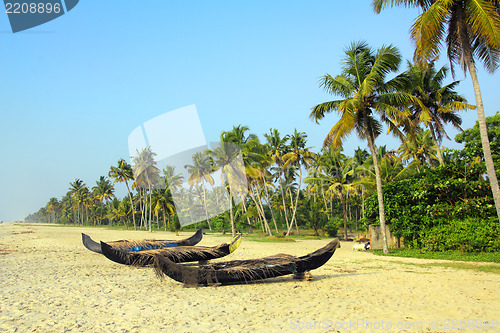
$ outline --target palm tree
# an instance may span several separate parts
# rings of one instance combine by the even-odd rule
[[[443,137],[449,138],[444,128],[444,123],[449,123],[459,130],[462,130],[460,126],[463,120],[455,112],[475,108],[475,106],[467,104],[467,101],[453,89],[460,83],[456,81],[442,87],[442,82],[445,78],[447,74],[448,69],[445,65],[436,71],[434,67],[435,59],[425,64],[408,62],[408,69],[405,73],[409,76],[409,92],[418,99],[419,103],[411,106],[411,117],[415,127],[421,123],[428,127],[435,146],[439,163],[443,165],[443,159],[440,147],[440,143]]]
[[[290,138],[289,134],[282,137],[277,129],[270,129],[270,131],[268,134],[264,134],[265,139],[266,138],[269,149],[269,154],[273,161],[276,166],[276,177],[278,180],[279,185],[283,203],[283,210],[287,227],[288,230],[289,224],[287,211],[285,201],[285,197],[283,187],[282,177],[283,171],[283,156],[288,152],[288,148],[287,143]]]
[[[298,231],[296,219],[296,214],[302,179],[302,167],[305,167],[307,169],[312,162],[314,157],[313,153],[309,151],[310,148],[306,147],[306,141],[307,135],[303,132],[298,132],[296,128],[293,133],[290,137],[290,151],[283,156],[284,168],[286,168],[290,165],[297,165],[299,172],[299,176],[297,192],[295,202],[293,209],[292,218],[286,234],[288,236],[292,230],[294,219]]]
[[[114,192],[114,188],[110,181],[104,176],[100,176],[100,177],[99,181],[96,181],[96,186],[93,187],[93,191],[97,200],[99,201],[101,205],[105,200],[107,204],[111,199],[111,198],[115,197]],[[100,223],[102,223],[102,206],[101,208],[101,212]]]
[[[146,210],[144,210],[144,216],[148,221],[149,231],[152,232],[151,222],[152,206],[152,202],[151,198],[152,194],[152,187],[159,183],[159,170],[156,166],[157,162],[153,159],[157,154],[151,150],[149,146],[142,149],[141,151],[137,150],[137,156],[133,157],[132,156],[133,164],[134,177],[136,186],[137,187],[149,190],[149,218],[148,220]],[[144,208],[147,208],[146,200],[145,199]]]
[[[57,198],[53,197],[52,196],[46,206],[46,209],[49,214],[50,212],[50,219],[52,223],[55,223],[56,222],[57,214],[60,210],[60,203]]]
[[[114,178],[114,183],[119,182],[124,182],[126,186],[131,206],[134,230],[137,230],[137,227],[135,217],[135,212],[133,198],[128,182],[130,180],[134,181],[133,171],[131,165],[127,163],[123,158],[117,161],[118,167],[111,166],[109,171],[108,176]]]
[[[454,71],[453,63],[459,64],[464,73],[468,69],[473,83],[482,145],[487,172],[491,186],[498,218],[500,222],[500,191],[490,147],[482,97],[476,71],[475,59],[480,60],[491,74],[498,68],[500,56],[500,4],[498,0],[474,1],[470,0],[426,1],[418,0],[373,0],[374,10],[378,13],[388,5],[392,6],[401,5],[420,8],[422,12],[415,20],[410,31],[411,37],[414,41],[416,46],[414,57],[417,61],[434,59],[440,52],[441,43],[445,41],[447,48],[447,55],[451,64],[452,75]]]
[[[437,147],[436,143],[431,137],[431,129],[425,131],[420,128],[418,128],[415,136],[408,135],[401,146],[399,147],[398,151],[402,160],[406,162],[412,160],[415,164],[418,172],[420,172],[419,166],[427,164],[431,166],[439,159],[436,155]]]
[[[214,180],[211,175],[213,171],[213,161],[211,156],[207,153],[197,152],[192,156],[193,164],[184,166],[187,170],[190,175],[188,182],[189,185],[192,186],[196,184],[201,184],[203,189],[203,201],[205,210],[206,220],[208,224],[210,230],[212,230],[208,213],[207,203],[206,196],[206,190],[204,184],[205,181],[209,183],[212,187],[215,184]]]
[[[80,219],[80,201],[78,200],[78,196],[82,188],[86,186],[84,182],[83,181],[79,179],[75,179],[75,181],[71,183],[70,184],[69,192],[70,196],[76,201],[74,201],[77,205],[77,212],[74,216],[79,223]]]
[[[353,172],[352,163],[353,163],[352,159],[348,159],[341,153],[340,149],[332,149],[329,146],[327,149],[323,148],[321,156],[317,159],[321,161],[320,166],[321,164],[320,170],[323,171],[315,176],[317,177],[308,177],[307,182],[317,181],[328,186],[328,192],[338,196],[341,202],[344,222],[344,232],[345,240],[348,240],[347,231],[347,208],[346,195],[353,190],[352,179]]]
[[[342,69],[342,74],[335,77],[326,74],[320,81],[320,85],[333,94],[339,95],[345,99],[326,102],[313,107],[310,117],[318,122],[327,113],[334,111],[340,114],[341,118],[330,131],[324,142],[324,146],[340,147],[344,138],[354,130],[360,138],[366,139],[371,153],[376,174],[380,222],[383,236],[383,253],[389,253],[385,231],[385,215],[381,180],[374,141],[382,131],[381,123],[374,116],[378,115],[388,126],[390,131],[401,138],[402,134],[398,129],[397,125],[405,125],[407,130],[410,124],[407,117],[398,107],[403,107],[410,104],[413,99],[409,94],[400,92],[406,83],[403,77],[397,76],[391,80],[384,82],[387,75],[392,72],[397,71],[402,57],[395,46],[382,46],[375,55],[365,42],[357,42],[352,44],[346,49]]]

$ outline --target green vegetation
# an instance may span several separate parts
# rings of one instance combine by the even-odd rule
[[[32,222],[118,227],[148,230],[180,230],[180,219],[204,216],[195,226],[218,232],[246,232],[253,240],[280,241],[302,237],[337,236],[347,238],[354,233],[365,232],[370,223],[388,224],[395,235],[404,238],[409,251],[417,250],[427,253],[490,253],[494,257],[500,250],[500,195],[495,168],[500,171],[500,114],[485,118],[475,67],[478,59],[492,72],[497,68],[500,52],[500,12],[498,2],[450,1],[446,3],[374,0],[373,7],[378,13],[387,5],[416,6],[422,10],[412,26],[411,36],[416,46],[414,62],[407,61],[407,70],[399,68],[404,59],[396,46],[390,45],[373,49],[365,42],[353,42],[347,48],[336,75],[324,74],[319,85],[336,98],[312,107],[309,117],[318,122],[331,112],[339,115],[320,150],[308,146],[307,134],[296,129],[292,133],[283,135],[273,128],[261,138],[246,126],[238,125],[221,133],[222,146],[193,155],[192,161],[183,166],[187,177],[170,165],[160,170],[150,146],[145,148],[132,157],[132,166],[122,159],[103,176],[90,188],[80,178],[70,183],[67,194],[60,199],[51,197],[46,205],[25,219]],[[448,67],[434,68],[441,42],[447,45],[452,74],[454,63],[469,71],[475,88],[477,108],[456,92],[459,81],[446,82]],[[456,136],[456,141],[464,144],[464,150],[456,151],[440,147],[443,137],[447,137],[445,124],[460,128],[462,123],[459,113],[475,107],[478,113],[478,124]],[[401,141],[398,150],[387,150],[385,146],[376,146],[376,139],[386,129]],[[342,143],[350,133],[356,133],[368,149],[359,148],[352,152],[343,152]],[[173,196],[175,191],[191,204],[188,209],[176,211]],[[247,188],[234,190],[229,184],[228,179],[246,176]],[[121,199],[115,197],[114,185],[117,181],[125,183],[129,195]],[[228,162],[241,152],[245,172],[233,169]],[[222,185],[209,191],[202,185],[215,183],[212,174],[219,170]],[[221,205],[221,200],[226,200],[229,207],[226,212],[212,217],[212,208]],[[384,232],[384,254],[389,252]],[[435,15],[437,9],[442,15]]]
[[[453,261],[480,262],[485,262],[500,263],[500,252],[482,252],[484,253],[473,252],[465,253],[461,251],[443,251],[445,252],[429,251],[425,252],[419,249],[410,249],[407,248],[403,249],[393,249],[390,254],[386,256],[426,259],[448,260]],[[384,255],[381,250],[373,250],[372,252],[378,255]]]

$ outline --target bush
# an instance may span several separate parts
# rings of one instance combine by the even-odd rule
[[[323,229],[329,237],[337,237],[339,226],[341,223],[343,226],[343,219],[337,216],[333,216],[324,226]]]
[[[453,220],[448,224],[439,225],[423,232],[420,238],[420,243],[423,245],[422,250],[438,251],[457,250],[464,252],[489,252],[500,251],[500,240],[498,236],[500,233],[500,225],[496,216],[488,219],[476,218],[471,217],[463,220]]]

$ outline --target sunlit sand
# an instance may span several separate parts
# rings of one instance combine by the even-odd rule
[[[352,250],[352,243],[342,242],[342,246],[325,265],[312,272],[313,281],[297,281],[288,276],[246,285],[188,288],[168,278],[162,281],[157,278],[152,268],[137,268],[118,264],[84,248],[81,239],[81,232],[87,233],[95,240],[139,239],[143,238],[180,239],[190,236],[193,232],[182,232],[177,236],[168,232],[118,231],[88,228],[41,226],[1,223],[0,231],[0,332],[65,332],[149,332],[162,330],[180,332],[229,332],[358,331],[362,332],[401,331],[415,332],[445,331],[466,326],[478,328],[479,323],[498,326],[500,302],[500,275],[475,271],[420,265],[437,261],[376,256],[371,253]],[[328,243],[328,239],[277,243],[254,242],[243,239],[239,249],[222,260],[257,258],[279,253],[302,255],[312,252]],[[198,245],[211,246],[228,241],[232,238],[206,235]]]

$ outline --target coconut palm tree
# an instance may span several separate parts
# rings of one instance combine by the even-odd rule
[[[379,206],[379,215],[383,238],[383,253],[389,253],[385,231],[385,215],[379,167],[376,154],[375,140],[382,132],[382,125],[376,118],[376,114],[388,127],[389,131],[402,138],[403,134],[397,127],[404,124],[406,130],[409,130],[410,122],[405,113],[401,112],[400,108],[409,105],[414,99],[408,94],[401,91],[407,81],[401,76],[397,76],[389,81],[385,81],[388,74],[397,71],[402,57],[395,46],[382,46],[376,53],[363,42],[354,42],[346,49],[342,67],[342,74],[334,77],[327,74],[322,77],[319,85],[332,94],[340,95],[343,99],[326,102],[313,107],[310,117],[318,122],[329,112],[336,111],[341,117],[328,134],[324,142],[325,146],[341,147],[343,139],[354,131],[363,139],[367,140],[368,146],[371,152],[377,179],[377,194]]]
[[[290,165],[296,165],[299,171],[299,176],[297,192],[293,209],[291,221],[286,234],[288,236],[290,233],[293,226],[294,220],[298,231],[296,219],[296,214],[302,179],[302,167],[307,169],[312,162],[314,158],[314,154],[310,151],[310,147],[306,147],[306,140],[307,136],[305,132],[298,132],[296,128],[293,133],[290,137],[290,151],[283,156],[284,168],[286,168]]]
[[[269,148],[268,153],[276,166],[276,178],[279,184],[281,195],[283,203],[283,210],[287,227],[287,229],[289,228],[288,213],[286,207],[285,200],[285,196],[284,192],[282,178],[284,161],[283,163],[283,156],[287,153],[289,149],[287,143],[290,138],[289,134],[282,137],[277,129],[270,129],[269,133],[264,135],[267,141],[267,144]]]
[[[111,199],[111,198],[115,197],[114,192],[114,188],[111,182],[104,176],[100,176],[100,177],[99,181],[96,181],[96,186],[93,187],[93,194],[94,192],[95,197],[99,202],[102,205],[105,200],[107,204]],[[101,208],[100,225],[102,222],[102,206]]]
[[[339,197],[342,208],[344,223],[344,232],[345,240],[348,240],[347,231],[347,204],[346,200],[347,194],[353,190],[352,178],[353,172],[352,163],[353,163],[352,159],[348,159],[341,153],[340,149],[333,149],[330,147],[323,149],[320,157],[317,159],[321,161],[321,166],[320,170],[323,171],[315,176],[306,178],[307,182],[318,181],[328,187],[328,192]]]
[[[75,181],[70,183],[70,186],[68,194],[70,194],[71,198],[75,201],[72,202],[77,204],[76,210],[76,214],[74,214],[75,220],[73,221],[79,223],[80,221],[80,212],[81,214],[80,207],[80,201],[78,200],[78,196],[80,192],[81,189],[86,186],[84,182],[83,181],[79,179],[75,179]]]
[[[212,186],[215,184],[214,180],[212,176],[213,168],[213,160],[211,156],[205,152],[197,152],[192,156],[193,164],[189,164],[184,166],[187,170],[190,176],[187,183],[191,186],[198,185],[202,185],[203,192],[202,199],[204,204],[206,219],[210,230],[212,230],[208,213],[207,203],[206,196],[206,190],[203,182],[208,182]]]
[[[431,137],[434,143],[439,163],[443,165],[443,159],[440,147],[440,143],[443,137],[449,138],[444,128],[444,124],[448,123],[461,130],[462,119],[456,112],[475,108],[475,106],[467,104],[466,99],[459,95],[454,89],[459,83],[459,81],[455,81],[442,87],[442,82],[446,77],[448,69],[445,65],[438,70],[434,68],[435,59],[427,63],[414,63],[408,62],[408,69],[405,73],[409,76],[409,92],[418,99],[419,103],[411,106],[411,118],[416,128],[420,123],[429,128]]]
[[[476,70],[476,60],[480,60],[491,74],[498,68],[500,57],[500,2],[496,0],[475,1],[471,0],[426,1],[418,0],[373,0],[373,8],[378,13],[388,5],[392,6],[399,5],[419,8],[422,12],[415,20],[410,31],[411,36],[416,46],[414,57],[417,61],[427,61],[439,55],[441,43],[445,43],[447,47],[447,55],[451,65],[452,75],[454,71],[453,63],[459,64],[464,73],[468,70],[473,83],[482,145],[487,172],[491,186],[498,218],[500,222],[500,190],[491,152],[482,97]]]
[[[114,178],[114,183],[119,182],[124,182],[127,189],[131,207],[133,220],[134,230],[137,230],[137,227],[135,217],[135,212],[133,198],[128,182],[130,180],[134,181],[133,171],[131,165],[127,163],[124,159],[120,159],[117,163],[118,166],[111,166],[109,171],[108,176]]]
[[[412,160],[414,162],[418,172],[420,172],[419,166],[427,164],[427,165],[432,166],[435,162],[439,160],[436,153],[437,149],[436,143],[431,136],[431,129],[425,131],[420,128],[418,128],[415,136],[408,135],[399,148],[398,151],[400,154],[401,159],[405,162]]]
[[[141,151],[137,150],[137,156],[132,157],[133,163],[133,169],[135,182],[135,186],[139,188],[147,189],[149,193],[149,218],[147,218],[146,210],[144,210],[144,216],[147,220],[150,232],[152,232],[151,222],[152,208],[152,188],[159,183],[160,178],[159,171],[160,171],[157,167],[157,162],[154,158],[157,154],[151,150],[149,146],[142,149]],[[144,208],[147,209],[146,196],[144,197]]]

